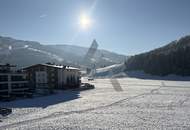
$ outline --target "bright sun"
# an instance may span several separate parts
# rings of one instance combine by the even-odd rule
[[[81,28],[83,29],[87,29],[91,26],[92,22],[89,16],[85,14],[82,14],[79,19],[79,23]]]

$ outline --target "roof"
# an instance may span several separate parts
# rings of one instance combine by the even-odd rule
[[[41,66],[39,65],[44,66],[46,66],[60,69],[73,70],[78,70],[78,71],[81,69],[77,68],[76,68],[68,66],[61,65],[49,64],[37,64],[24,68],[25,70],[36,66]]]
[[[68,66],[67,65],[65,69],[70,70],[81,70],[78,68],[72,67]]]
[[[52,67],[57,68],[63,68],[65,66],[61,65],[49,64],[38,64],[40,65]]]
[[[1,64],[0,62],[0,67],[16,67],[16,65],[5,64]]]

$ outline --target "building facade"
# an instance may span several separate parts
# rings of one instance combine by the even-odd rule
[[[20,94],[25,92],[29,90],[28,83],[28,81],[26,79],[26,74],[25,74],[21,72],[11,70],[12,67],[16,67],[14,66],[12,66],[8,64],[4,65],[0,65],[0,96],[9,96],[15,94]]]
[[[80,83],[80,70],[76,68],[66,66],[50,64],[35,64],[37,65],[33,65],[24,69],[25,70],[27,75],[27,79],[29,80],[29,85],[35,89],[61,89],[74,88],[79,87]]]

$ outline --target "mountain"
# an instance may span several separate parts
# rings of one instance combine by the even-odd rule
[[[190,75],[190,36],[185,36],[178,40],[172,42],[167,45],[157,49],[144,53],[132,56],[131,56],[125,64],[126,66],[126,71],[135,70],[140,70],[150,74],[157,75],[166,76],[164,75],[175,74],[184,76],[189,75]]]
[[[85,63],[83,59],[89,48],[71,45],[45,45],[41,44],[38,42],[30,41],[18,40],[13,38],[0,36],[0,63],[6,63],[15,64],[19,66],[17,67],[23,67],[34,64],[40,63],[53,62],[59,64],[72,65],[78,67],[90,67],[95,64],[97,68],[100,67],[111,65],[118,63],[121,63],[126,60],[127,56],[121,55],[111,52],[104,50],[97,50],[93,58],[92,57],[88,63]]]

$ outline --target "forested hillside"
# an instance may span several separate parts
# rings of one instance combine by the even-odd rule
[[[174,74],[186,76],[184,75],[190,75],[190,36],[187,36],[175,41],[174,41],[163,47],[153,50],[149,52],[140,54],[133,56],[131,56],[125,64],[126,64],[126,67],[127,71],[132,70],[142,70],[147,73],[149,73],[155,75],[163,75]]]

